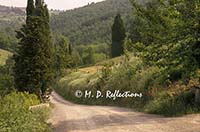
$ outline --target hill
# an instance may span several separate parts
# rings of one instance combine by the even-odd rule
[[[11,51],[15,48],[17,41],[17,39],[15,37],[15,30],[19,29],[24,21],[25,21],[25,8],[11,7],[4,6],[0,5],[0,48],[2,49],[11,50]]]
[[[58,35],[63,35],[69,38],[72,44],[87,44],[106,43],[110,43],[111,37],[111,25],[113,24],[113,20],[117,13],[120,13],[126,21],[127,16],[131,13],[131,9],[132,7],[129,0],[107,0],[102,2],[96,3],[92,3],[86,6],[66,11],[50,10],[51,18],[51,26],[54,37]],[[7,50],[11,50],[15,49],[17,41],[15,37],[15,30],[18,30],[25,21],[25,8],[12,7],[0,6],[0,37],[0,47]]]
[[[0,48],[3,49],[7,50],[12,51],[16,48],[17,42],[15,31],[20,29],[22,24],[25,22],[25,11],[26,9],[22,7],[9,7],[0,5]],[[57,14],[61,11],[57,10],[50,10],[50,13],[53,14]]]
[[[131,9],[132,7],[129,1],[130,0],[109,0],[97,3],[93,3],[89,5],[79,8],[59,13],[58,15],[53,15],[51,18],[51,26],[54,33],[58,34],[62,34],[65,36],[69,37],[70,41],[74,44],[82,44],[101,43],[110,42],[111,37],[111,25],[113,24],[113,20],[117,13],[119,13],[125,18],[131,13]]]
[[[4,50],[0,49],[0,66],[4,65],[9,56],[13,55],[12,54],[11,52]]]
[[[20,26],[21,23],[24,22],[25,18],[25,8],[13,7],[9,7],[0,5],[0,28],[2,32],[2,29],[5,29],[10,27],[11,29],[16,28],[19,26]]]

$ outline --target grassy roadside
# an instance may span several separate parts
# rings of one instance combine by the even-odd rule
[[[21,93],[13,92],[9,94],[0,99],[0,131],[3,132],[49,132],[53,132],[52,131],[49,124],[47,124],[47,120],[49,115],[50,109],[50,107],[45,107],[40,105],[40,101],[38,99],[36,95],[25,93]]]
[[[150,67],[146,66],[140,59],[136,57],[132,57],[128,63],[125,62],[122,57],[120,60],[118,57],[117,61],[110,61],[111,65],[101,68],[98,66],[89,67],[80,69],[77,71],[69,73],[64,77],[60,79],[55,87],[55,91],[68,100],[78,103],[82,104],[99,105],[112,105],[133,108],[139,111],[167,116],[180,116],[185,114],[196,113],[200,113],[200,105],[194,103],[194,94],[191,83],[185,83],[181,81],[174,82],[170,82],[169,84],[164,83],[165,77],[164,70],[160,68],[156,67]],[[98,99],[94,98],[77,98],[75,95],[76,90],[86,91],[92,91],[92,93],[96,93],[97,90],[101,91],[105,95],[107,90],[114,92],[115,90],[119,90],[123,92],[128,91],[135,93],[142,93],[144,97],[140,98],[118,98],[114,100],[106,98],[102,98]],[[199,85],[197,80],[196,83],[194,78],[189,82],[193,82],[193,85]],[[104,62],[100,64],[102,65],[109,64],[109,61]]]
[[[5,65],[6,61],[8,58],[8,57],[12,55],[12,53],[8,51],[1,49],[0,50],[0,66]]]

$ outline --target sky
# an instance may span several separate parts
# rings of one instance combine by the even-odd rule
[[[46,4],[47,4],[49,9],[54,9],[67,10],[72,9],[86,5],[89,3],[94,2],[99,2],[104,0],[44,0]],[[10,6],[19,7],[25,7],[27,4],[26,5],[27,1],[28,0],[0,0],[0,5]]]

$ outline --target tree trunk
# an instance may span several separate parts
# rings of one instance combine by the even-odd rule
[[[200,103],[200,88],[198,87],[196,87],[195,90],[195,103],[198,103],[196,104]]]

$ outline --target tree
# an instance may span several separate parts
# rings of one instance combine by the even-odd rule
[[[94,53],[94,49],[92,47],[88,47],[86,51],[87,51],[87,53],[85,57],[84,58],[84,63],[87,64],[94,64],[95,62]]]
[[[122,56],[120,55],[124,54],[123,45],[125,38],[126,37],[125,30],[123,22],[123,20],[121,19],[121,15],[119,13],[115,18],[114,23],[112,27],[112,38],[111,53],[112,57]]]
[[[51,34],[49,24],[49,15],[47,7],[42,1],[36,0],[36,5],[32,5],[35,3],[31,0],[28,0],[27,11],[27,19],[26,24],[22,27],[20,31],[17,31],[17,37],[20,41],[18,45],[18,49],[14,56],[15,63],[14,70],[14,74],[15,88],[19,91],[26,91],[30,93],[34,93],[40,97],[45,95],[48,90],[50,87],[52,79],[52,49]]]
[[[156,0],[152,0],[148,2],[144,5],[139,4],[136,0],[131,0],[135,8],[136,12],[136,16],[137,16],[146,24],[138,25],[136,27],[143,27],[139,31],[142,39],[141,43],[144,44],[134,48],[143,47],[142,51],[143,53],[141,54],[147,64],[154,65],[158,65],[156,66],[162,67],[168,72],[167,75],[170,80],[184,79],[188,79],[190,75],[194,75],[195,71],[200,67],[200,53],[199,38],[200,34],[199,30],[200,20],[200,11],[199,13],[200,1],[198,0],[194,0],[192,1],[188,0],[172,1],[174,0],[164,1]]]
[[[76,69],[77,67],[78,66],[80,65],[83,64],[83,61],[78,51],[77,50],[73,50],[72,55],[73,64],[75,67]]]
[[[89,49],[88,47],[88,53],[89,51],[88,58],[88,63],[90,64],[94,64],[95,62],[94,54],[94,50],[91,46]]]
[[[60,37],[56,39],[59,39],[57,40],[54,48],[55,49],[54,53],[55,51],[54,56],[54,69],[57,75],[60,75],[62,72],[62,70],[67,68],[71,67],[73,62],[72,63],[72,58],[70,54],[70,52],[71,52],[69,39],[64,36],[58,36]]]
[[[72,54],[73,49],[72,51],[72,45],[70,43],[69,45],[69,55],[73,55]]]
[[[28,0],[27,5],[26,11],[27,15],[27,17],[32,16],[34,13],[34,1],[32,0]]]

